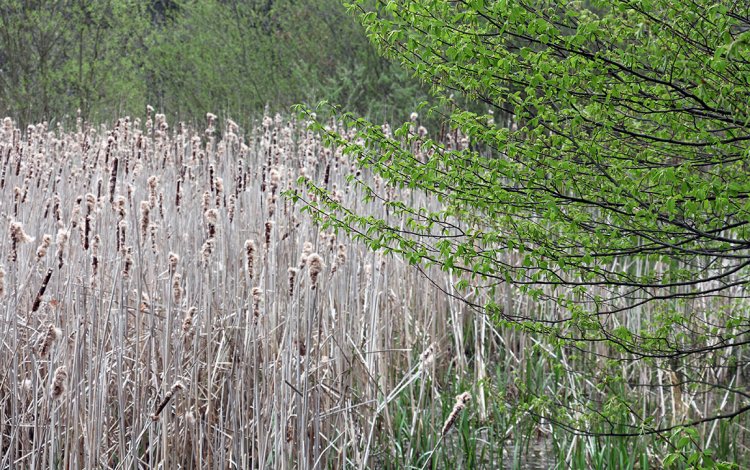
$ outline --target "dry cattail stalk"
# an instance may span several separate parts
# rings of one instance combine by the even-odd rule
[[[56,256],[58,260],[58,268],[62,268],[64,263],[64,253],[69,237],[69,233],[67,229],[61,228],[58,232],[56,236],[56,243],[57,247],[56,252]]]
[[[170,389],[165,395],[164,399],[163,399],[152,416],[152,420],[156,421],[159,419],[159,415],[176,393],[185,388],[184,384],[179,380],[174,383]]]
[[[62,397],[66,390],[67,370],[65,366],[59,366],[56,370],[53,378],[51,390],[51,395],[52,399],[58,399]]]
[[[441,435],[444,436],[447,434],[455,423],[459,415],[464,409],[468,403],[472,399],[470,392],[465,392],[461,394],[456,396],[456,402],[451,412],[445,422],[442,428]]]
[[[298,272],[297,268],[291,267],[289,267],[288,270],[288,292],[290,297],[293,296],[296,276]]]
[[[316,253],[312,253],[307,260],[309,267],[309,275],[311,282],[311,289],[316,289],[318,277],[323,267],[323,262],[321,257]]]
[[[245,244],[246,264],[248,278],[252,280],[254,276],[254,254],[256,249],[255,244],[252,240],[246,240]]]
[[[48,355],[54,342],[62,337],[62,330],[58,328],[53,324],[50,324],[44,338],[39,350],[39,356],[42,358],[46,358]]]

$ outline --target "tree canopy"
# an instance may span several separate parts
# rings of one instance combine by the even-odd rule
[[[359,180],[368,198],[381,199],[393,217],[362,216],[355,208],[341,206],[320,184],[308,183],[316,198],[307,201],[320,220],[355,234],[372,248],[400,254],[416,265],[433,265],[456,274],[457,296],[502,324],[545,334],[559,345],[619,362],[652,361],[669,364],[682,383],[718,387],[736,397],[747,396],[737,377],[746,366],[750,327],[746,287],[750,277],[750,177],[750,8],[746,3],[662,0],[593,1],[392,0],[376,2],[354,1],[349,4],[381,51],[400,62],[431,87],[447,109],[452,138],[421,130],[411,121],[392,133],[353,115],[340,116],[346,131],[318,124],[331,143],[398,189],[434,195],[440,206],[416,206],[374,188],[371,181]],[[516,286],[543,308],[520,313],[503,302],[504,285]],[[669,429],[634,412],[626,414],[624,435]],[[739,406],[683,420],[687,424],[742,413],[750,408]],[[705,360],[721,366],[721,376],[705,377]],[[585,433],[586,420],[570,425]]]

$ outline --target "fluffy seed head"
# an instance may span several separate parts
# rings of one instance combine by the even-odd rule
[[[316,288],[318,277],[323,268],[323,262],[321,257],[316,253],[312,253],[307,260],[309,267],[309,275],[312,285],[312,289]]]
[[[26,234],[23,228],[23,224],[19,222],[15,221],[10,223],[10,227],[9,229],[11,240],[15,243],[19,244],[24,243],[29,243],[33,241],[33,238]]]
[[[51,397],[54,399],[60,399],[65,392],[66,388],[66,382],[68,374],[65,366],[61,366],[56,369],[53,379],[51,390]]]
[[[39,350],[39,356],[43,358],[47,357],[51,349],[52,344],[62,336],[62,331],[53,324],[50,324],[46,333],[43,341]]]
[[[168,255],[169,267],[170,274],[174,275],[176,271],[179,260],[179,256],[176,254],[172,252],[171,251]]]
[[[249,278],[253,280],[254,274],[254,254],[256,249],[255,244],[252,240],[246,240],[245,245],[246,263],[247,273]]]

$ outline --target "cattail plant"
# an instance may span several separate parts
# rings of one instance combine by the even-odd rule
[[[48,234],[43,234],[41,243],[37,249],[36,253],[36,257],[38,261],[45,257],[50,246],[52,242],[52,237]]]
[[[197,307],[190,307],[186,313],[181,326],[181,330],[184,338],[188,339],[191,335],[193,331],[193,327],[195,315],[197,311]]]
[[[298,269],[294,267],[289,267],[288,270],[288,293],[290,297],[292,297],[294,293],[295,282],[296,276],[298,272]]]
[[[256,248],[255,243],[251,240],[246,240],[245,243],[246,266],[247,276],[251,281],[254,277],[254,256]]]
[[[200,251],[201,259],[203,266],[207,266],[210,260],[210,257],[214,250],[215,246],[215,238],[208,238],[203,244]]]
[[[227,214],[230,225],[233,221],[236,209],[236,198],[234,194],[230,194],[228,199],[227,210]]]
[[[155,412],[151,417],[153,421],[157,421],[161,413],[166,406],[169,402],[179,391],[184,389],[185,385],[178,379],[172,386],[158,406]]]
[[[303,269],[306,265],[309,257],[312,252],[313,246],[311,242],[307,241],[303,245],[303,250],[300,259],[299,265],[299,269]]]
[[[140,201],[140,220],[141,240],[145,242],[148,231],[148,227],[150,222],[150,206],[149,201]]]
[[[253,315],[257,319],[260,315],[260,304],[262,300],[262,291],[260,287],[254,287],[252,290]]]
[[[274,222],[269,220],[265,224],[265,242],[266,252],[270,246],[272,228],[274,224]]]
[[[56,237],[56,256],[58,260],[58,268],[62,269],[64,262],[64,255],[66,247],[68,243],[69,236],[69,232],[66,228],[62,228],[58,230]]]
[[[132,254],[132,248],[128,246],[123,248],[123,264],[122,275],[124,279],[129,279],[131,275],[131,272],[134,261]]]
[[[174,275],[176,272],[179,261],[179,256],[173,252],[169,252],[168,256],[169,270],[170,275]]]
[[[126,220],[122,220],[118,223],[117,230],[117,248],[118,252],[124,253],[126,246],[126,236],[128,227],[128,223]]]
[[[51,398],[57,400],[55,399],[60,399],[66,390],[66,383],[68,375],[67,370],[65,366],[59,366],[56,370],[52,380],[51,393]]]
[[[323,267],[323,261],[321,257],[317,253],[313,253],[307,258],[308,268],[308,272],[311,283],[311,289],[315,289],[317,285],[319,275],[322,271]]]
[[[461,413],[465,408],[472,397],[469,392],[465,392],[461,394],[456,396],[456,401],[454,406],[451,412],[448,417],[444,423],[441,431],[441,435],[444,436],[448,433],[455,423]]]
[[[218,211],[215,209],[210,209],[205,211],[204,215],[208,231],[208,238],[214,238],[216,235],[216,226],[218,222]]]
[[[18,245],[32,242],[34,240],[27,234],[26,234],[21,223],[16,221],[10,222],[9,230],[11,242],[11,248],[9,257],[11,262],[15,262],[17,258],[17,253]]]
[[[39,349],[39,356],[42,358],[46,358],[48,355],[54,342],[62,337],[62,330],[58,328],[53,324],[49,324],[48,328],[41,345]]]
[[[6,272],[3,265],[1,263],[0,266],[0,297],[4,297],[6,289],[5,284],[5,280]]]
[[[183,294],[183,290],[181,285],[182,277],[180,273],[175,272],[173,275],[172,284],[172,288],[173,300],[176,305],[179,305],[182,299]]]

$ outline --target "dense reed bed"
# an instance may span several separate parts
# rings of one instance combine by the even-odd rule
[[[293,187],[301,175],[322,179],[344,199],[357,197],[348,191],[346,177],[353,169],[295,122],[267,117],[245,135],[229,120],[221,138],[211,114],[205,129],[171,128],[160,114],[144,121],[121,119],[111,128],[92,128],[79,121],[75,130],[34,125],[22,132],[7,118],[1,133],[3,240],[2,338],[0,396],[1,466],[52,468],[158,467],[163,468],[262,468],[363,467],[396,459],[399,451],[418,461],[421,450],[393,437],[394,403],[408,404],[412,434],[438,435],[460,390],[445,389],[458,374],[467,389],[475,378],[455,348],[463,348],[464,338],[454,336],[470,321],[487,330],[484,320],[464,317],[459,306],[442,299],[423,277],[400,261],[371,253],[340,235],[320,231],[280,193]],[[431,380],[436,369],[452,368],[449,384]]]
[[[145,120],[122,118],[111,127],[91,127],[79,120],[73,130],[37,124],[21,131],[7,118],[0,130],[0,208],[3,226],[0,313],[0,427],[2,468],[419,468],[520,466],[538,460],[538,465],[642,467],[661,464],[658,450],[669,446],[655,438],[622,439],[576,436],[538,417],[551,398],[603,400],[592,379],[598,369],[618,377],[623,398],[637,389],[645,411],[658,410],[661,419],[678,419],[692,407],[717,408],[721,394],[684,394],[668,381],[678,373],[667,364],[617,365],[598,359],[612,354],[582,355],[510,329],[498,330],[486,316],[467,311],[464,303],[448,295],[456,281],[449,273],[430,272],[430,279],[401,259],[371,252],[341,234],[322,231],[281,192],[297,190],[299,177],[313,178],[348,206],[377,217],[388,217],[382,204],[364,203],[348,178],[355,175],[389,196],[420,207],[436,203],[425,195],[384,188],[377,178],[361,172],[339,152],[324,147],[302,122],[265,116],[254,128],[242,131],[230,119],[218,130],[216,117],[208,114],[205,129],[189,128],[149,113]],[[744,426],[708,423],[700,431],[727,457],[746,452],[736,441]],[[555,310],[506,286],[501,294],[508,311]],[[627,385],[636,378],[648,384],[645,389]]]

